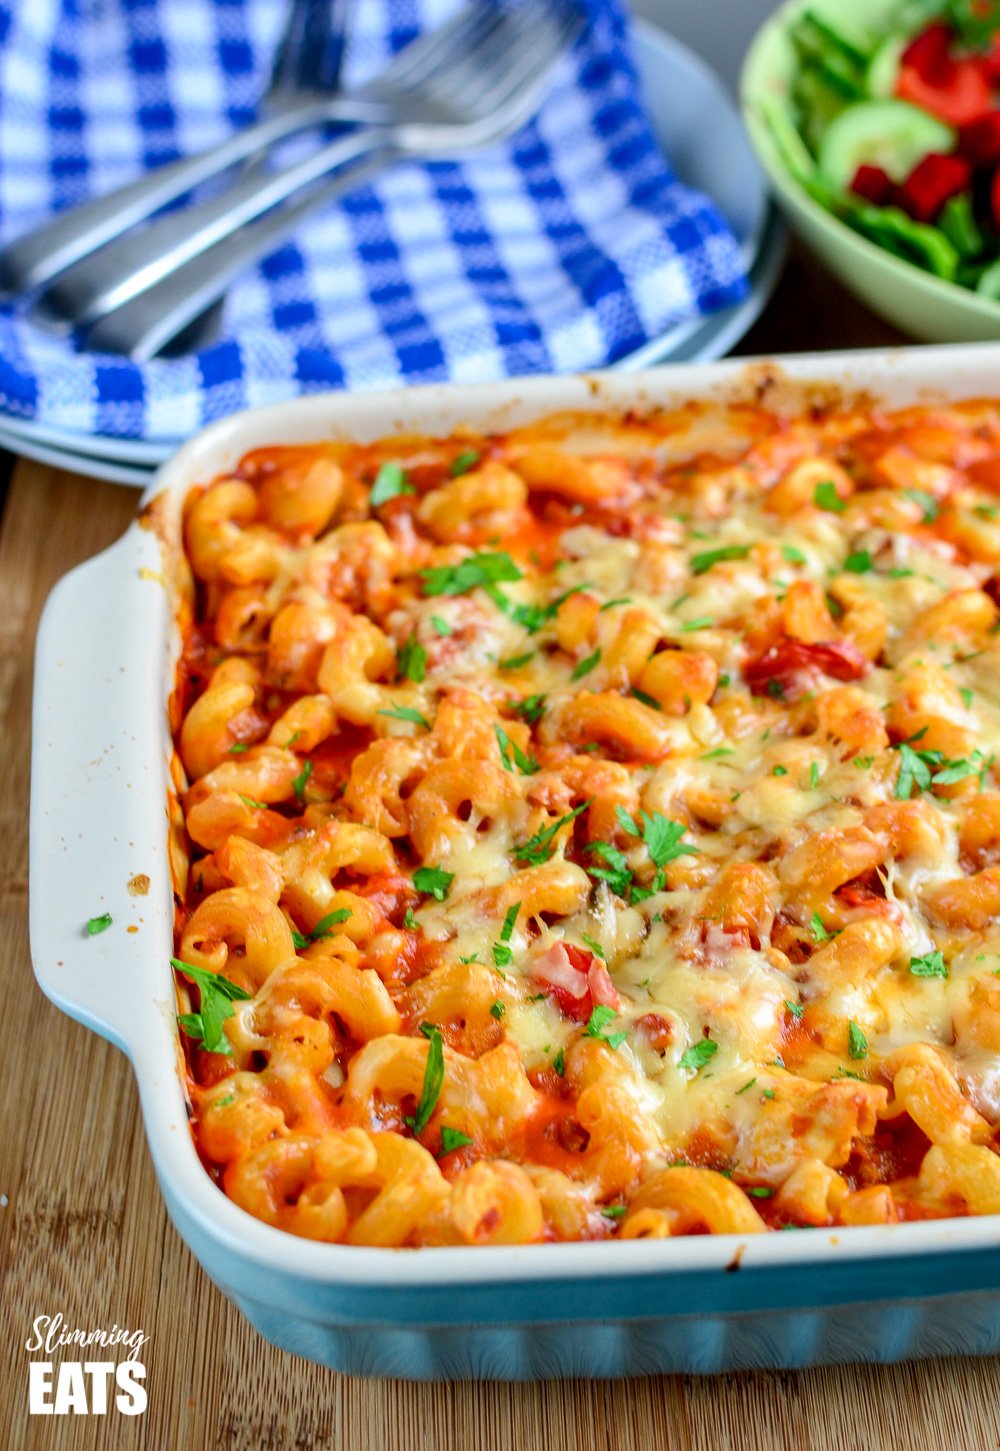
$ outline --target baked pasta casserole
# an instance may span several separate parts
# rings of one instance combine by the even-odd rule
[[[500,435],[266,448],[189,495],[183,522],[190,584],[175,697],[176,981],[194,1138],[205,1166],[231,1200],[267,1223],[313,1240],[400,1247],[758,1232],[1000,1212],[1000,482],[1000,402],[894,411],[834,403],[789,415],[765,399],[752,405],[692,406],[647,417],[556,418]]]

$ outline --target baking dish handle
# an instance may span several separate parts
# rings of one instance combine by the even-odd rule
[[[136,524],[110,549],[72,571],[53,589],[44,609],[36,645],[30,827],[30,936],[34,972],[43,991],[63,1010],[130,1053],[146,1032],[162,1032],[168,999],[172,908],[165,813],[170,745],[163,689],[171,624],[161,544],[154,530]],[[159,995],[150,992],[149,955],[162,962]]]

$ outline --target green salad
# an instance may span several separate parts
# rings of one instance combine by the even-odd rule
[[[789,106],[774,103],[765,117],[787,166],[815,200],[874,243],[937,276],[1000,300],[1000,0],[903,0],[886,26],[865,32],[843,23],[834,0],[822,0],[796,17],[790,31],[797,59]]]

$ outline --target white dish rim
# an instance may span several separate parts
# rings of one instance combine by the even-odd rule
[[[60,749],[88,734],[88,716],[50,723],[51,710],[73,661],[72,640],[51,640],[55,612],[40,631],[32,774],[31,934],[34,969],[43,991],[63,1009],[117,1043],[130,1056],[137,1077],[148,1138],[158,1173],[208,1239],[248,1263],[317,1284],[375,1288],[516,1283],[584,1278],[589,1281],[711,1269],[818,1266],[1000,1248],[1000,1215],[746,1237],[727,1235],[626,1243],[611,1241],[494,1248],[424,1249],[404,1253],[303,1241],[252,1218],[218,1191],[199,1160],[188,1127],[177,1062],[172,978],[165,961],[173,946],[164,836],[141,847],[157,863],[145,911],[154,919],[138,938],[144,975],[138,982],[121,932],[88,939],[80,932],[103,872],[134,870],[135,847],[111,836],[99,867],[71,842],[73,824],[89,825],[96,795],[124,808],[107,829],[133,827],[135,802],[145,803],[145,821],[162,824],[165,780],[152,759],[154,782],[128,798],[113,776],[121,761],[90,759],[82,766],[58,759]],[[443,434],[463,420],[473,427],[502,428],[524,418],[572,409],[662,406],[690,397],[775,396],[786,384],[804,395],[832,387],[897,402],[987,395],[995,374],[996,346],[985,344],[754,359],[661,368],[632,376],[611,372],[555,377],[534,377],[472,387],[440,385],[381,394],[311,396],[222,419],[190,441],[164,466],[140,503],[140,512],[161,495],[178,501],[190,486],[229,467],[248,450],[266,443],[317,441],[325,437],[370,439],[416,428]],[[53,597],[96,573],[117,582],[143,620],[127,614],[132,630],[170,619],[161,548],[152,531],[135,522],[116,545],[69,576]],[[162,715],[167,684],[151,650],[133,637],[123,666],[112,649],[105,686],[114,695],[118,670],[133,669],[162,685],[154,707]],[[117,923],[136,921],[136,904],[116,882],[105,893]],[[150,770],[149,746],[134,739],[123,755],[137,781]],[[59,808],[62,846],[75,870],[54,866],[55,839],[46,817]],[[79,783],[78,802],[66,784],[92,768],[92,780]],[[109,729],[103,715],[90,731],[95,740]],[[165,718],[158,749],[167,741]],[[42,764],[55,749],[56,764]],[[155,961],[165,964],[154,981]]]

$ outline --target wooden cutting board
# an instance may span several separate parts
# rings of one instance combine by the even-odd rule
[[[146,1148],[132,1076],[123,1055],[52,1008],[33,983],[27,945],[27,833],[32,655],[37,618],[48,591],[64,572],[113,541],[127,526],[137,495],[23,460],[14,463],[0,531],[0,1019],[3,1089],[0,1099],[0,1448],[66,1451],[88,1448],[214,1451],[439,1451],[807,1451],[996,1451],[1000,1446],[1000,1360],[951,1360],[898,1366],[604,1382],[427,1385],[347,1379],[269,1347],[214,1288],[168,1224]],[[28,1339],[35,1316],[59,1311],[69,1325],[141,1328],[150,1339],[145,1351],[149,1409],[140,1417],[28,1417]],[[741,352],[868,345],[897,340],[795,252],[780,290]]]

